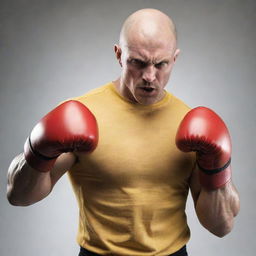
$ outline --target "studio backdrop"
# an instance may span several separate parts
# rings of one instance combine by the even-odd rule
[[[25,140],[32,128],[40,118],[65,99],[78,96],[117,78],[120,73],[120,68],[114,54],[114,44],[118,42],[119,33],[123,22],[132,12],[142,8],[156,8],[171,16],[177,26],[178,34],[178,45],[181,51],[167,87],[168,90],[192,107],[202,105],[214,109],[228,125],[233,140],[233,153],[232,157],[233,179],[241,198],[241,211],[236,219],[233,231],[223,238],[217,238],[202,227],[197,219],[190,194],[188,199],[187,208],[188,223],[191,230],[191,238],[188,244],[189,255],[196,256],[253,256],[256,250],[255,236],[256,224],[255,187],[256,173],[255,169],[256,85],[256,31],[256,2],[252,0],[193,0],[189,1],[183,0],[136,1],[104,0],[0,0],[0,161],[1,165],[0,180],[0,256],[56,256],[60,255],[65,256],[77,255],[79,246],[75,243],[78,224],[78,211],[76,201],[66,175],[64,175],[47,198],[29,207],[15,207],[10,205],[6,198],[7,170],[12,159],[23,150]]]

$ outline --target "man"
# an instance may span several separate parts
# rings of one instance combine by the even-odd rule
[[[143,9],[132,14],[125,22],[121,30],[119,45],[115,45],[115,55],[122,68],[121,76],[116,80],[75,99],[66,101],[50,112],[35,126],[25,144],[23,153],[14,158],[8,170],[8,187],[7,192],[10,203],[14,205],[30,205],[46,197],[60,178],[67,171],[77,199],[80,211],[79,228],[77,240],[81,248],[79,255],[130,255],[134,256],[187,255],[186,247],[190,234],[186,221],[185,208],[188,192],[190,188],[194,201],[197,215],[202,225],[215,235],[222,237],[231,231],[234,219],[239,210],[239,198],[231,179],[230,159],[231,155],[231,143],[227,128],[222,120],[212,110],[202,107],[191,110],[182,102],[164,89],[168,81],[174,64],[179,54],[176,37],[176,30],[171,18],[156,9]]]

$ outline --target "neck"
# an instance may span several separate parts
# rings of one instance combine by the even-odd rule
[[[137,102],[136,101],[132,95],[129,90],[122,82],[121,78],[120,76],[117,80],[113,81],[113,83],[115,87],[115,88],[119,95],[120,95],[127,100],[133,103]]]
[[[164,90],[162,90],[158,96],[155,100],[156,101],[151,101],[150,103],[146,104],[146,103],[144,104],[137,101],[136,99],[127,87],[122,81],[122,79],[120,76],[117,80],[113,81],[114,86],[118,94],[124,98],[128,101],[134,104],[151,105],[157,103],[162,100],[165,96],[166,95],[166,91]]]

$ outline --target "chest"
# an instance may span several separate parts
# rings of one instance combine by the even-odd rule
[[[85,182],[99,182],[106,185],[110,184],[118,186],[126,186],[130,187],[143,186],[147,187],[153,185],[165,183],[184,183],[188,178],[192,169],[193,164],[193,160],[190,154],[184,154],[177,149],[175,143],[175,137],[179,121],[178,117],[172,116],[165,112],[145,113],[141,115],[136,115],[128,111],[121,115],[111,115],[107,113],[98,117],[99,133],[99,143],[95,151],[90,154],[77,153],[79,161],[74,173],[79,173],[79,177]]]

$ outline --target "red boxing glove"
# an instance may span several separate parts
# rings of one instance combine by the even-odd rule
[[[91,152],[96,148],[98,140],[98,129],[96,120],[94,116],[86,106],[78,101],[71,100],[66,102],[65,102],[58,106],[42,118],[39,122],[33,129],[29,137],[26,141],[24,147],[24,154],[26,160],[31,167],[38,170],[38,171],[45,172],[49,171],[53,166],[58,156],[63,153],[76,151],[85,152]]]
[[[186,114],[179,127],[176,136],[176,144],[179,149],[184,152],[196,151],[197,161],[200,170],[199,175],[200,182],[202,186],[208,189],[216,189],[225,185],[231,178],[231,168],[230,164],[231,160],[231,139],[227,127],[221,118],[214,112],[208,108],[202,107],[197,107]]]

